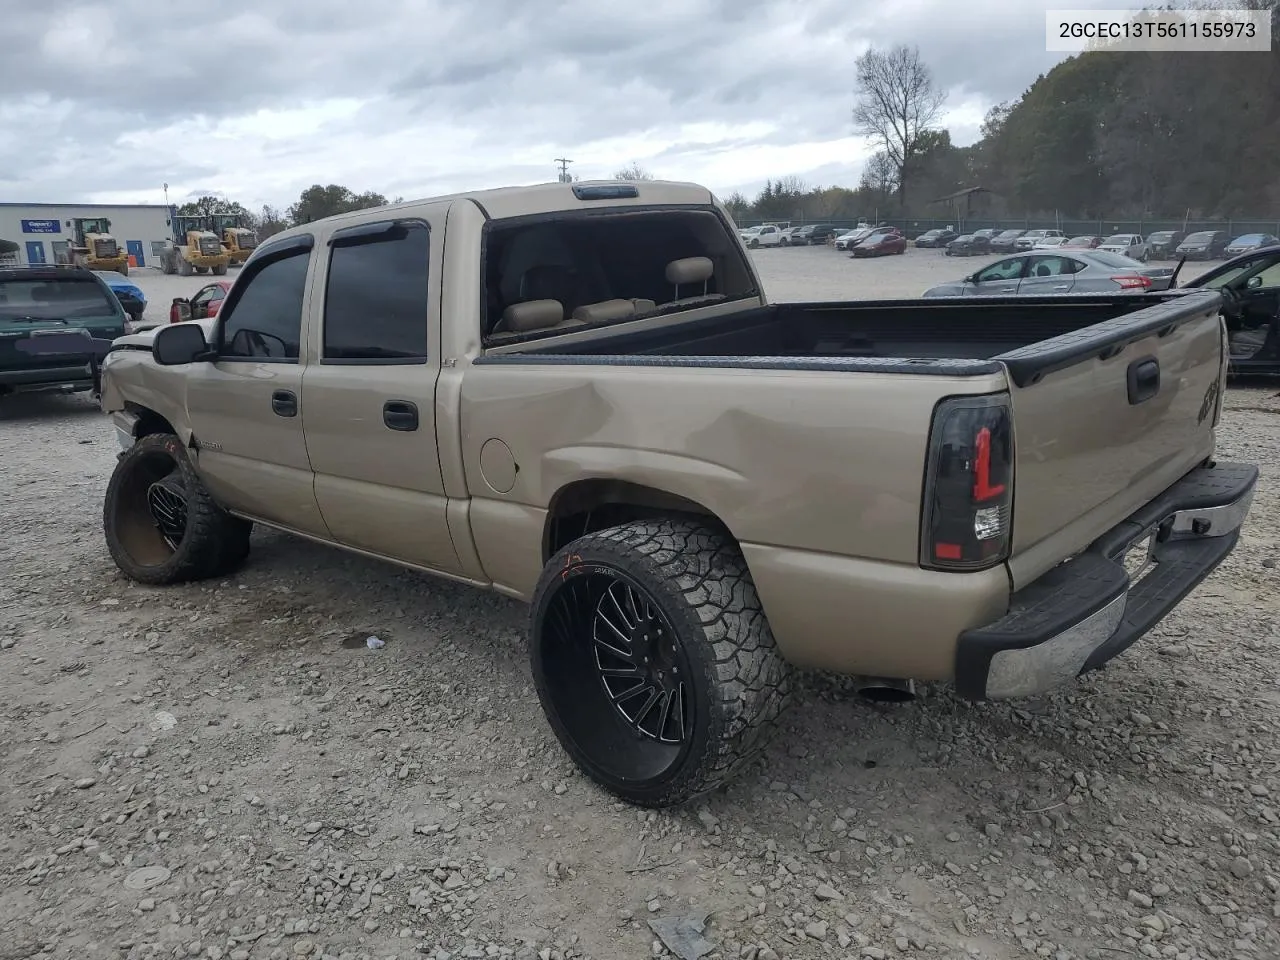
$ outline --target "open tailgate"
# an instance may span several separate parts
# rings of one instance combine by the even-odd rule
[[[1208,291],[1184,296],[996,357],[1007,368],[1014,422],[1015,455],[1012,542],[1009,566],[1014,588],[1019,590],[1147,503],[1212,454],[1227,360],[1220,293]]]

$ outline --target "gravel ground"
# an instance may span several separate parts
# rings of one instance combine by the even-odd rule
[[[698,808],[658,813],[624,807],[577,775],[545,724],[535,700],[523,647],[524,607],[264,530],[245,568],[225,581],[163,590],[122,580],[100,540],[100,501],[116,453],[110,425],[83,397],[22,397],[0,405],[0,493],[4,519],[0,557],[0,755],[7,783],[0,796],[0,960],[182,957],[221,960],[328,958],[641,958],[663,952],[652,922],[706,916],[710,960],[793,958],[1273,958],[1280,955],[1280,630],[1277,626],[1278,414],[1275,385],[1233,389],[1221,429],[1220,455],[1261,462],[1264,476],[1243,540],[1225,565],[1142,642],[1104,671],[1054,696],[1005,704],[970,705],[933,686],[908,706],[866,705],[839,679],[811,674],[765,761]],[[854,263],[825,249],[758,253],[772,296],[912,295],[959,266],[922,252],[879,263]],[[137,272],[150,291],[179,281]]]

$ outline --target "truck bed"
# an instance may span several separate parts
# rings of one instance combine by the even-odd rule
[[[593,336],[531,343],[508,352],[488,355],[484,360],[526,362],[531,355],[550,362],[618,362],[721,366],[797,366],[809,369],[892,371],[964,376],[994,372],[1002,363],[1018,386],[1096,352],[1113,350],[1216,309],[1219,295],[1171,293],[1086,295],[781,303],[726,315],[655,327],[642,320],[599,331]]]

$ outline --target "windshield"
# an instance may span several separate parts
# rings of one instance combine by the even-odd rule
[[[1235,242],[1237,244],[1256,244],[1261,242],[1263,238],[1263,234],[1247,234],[1237,238]]]
[[[1129,245],[1131,235],[1123,234],[1109,236],[1103,243],[1114,245]]]
[[[1212,232],[1197,232],[1188,236],[1184,242],[1189,243],[1205,243],[1210,242],[1213,236]]]
[[[999,236],[1005,238],[1013,238],[1021,235],[1021,231],[1017,230],[1007,230],[1002,232]]]
[[[18,318],[59,319],[76,319],[110,317],[115,316],[120,310],[112,297],[97,283],[87,279],[67,279],[52,280],[11,279],[0,281],[0,321]]]
[[[1172,238],[1173,232],[1158,232],[1154,233],[1149,236],[1149,241],[1154,242],[1165,242]]]

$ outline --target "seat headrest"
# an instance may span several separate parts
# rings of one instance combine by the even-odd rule
[[[705,282],[713,276],[713,264],[710,258],[704,257],[691,257],[672,261],[666,266],[665,275],[668,282],[674,285],[680,285]]]
[[[540,299],[509,305],[503,312],[503,324],[507,330],[514,332],[525,332],[552,327],[564,321],[564,307],[558,300]]]
[[[614,299],[581,306],[573,311],[572,318],[589,323],[615,320],[635,316],[637,309],[636,303],[628,299]]]

